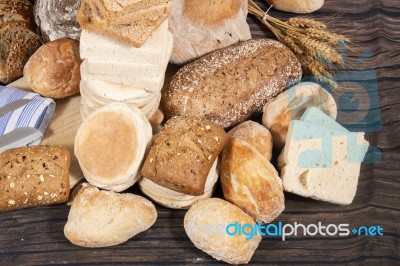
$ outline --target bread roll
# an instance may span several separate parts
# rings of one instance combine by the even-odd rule
[[[125,190],[134,184],[140,176],[140,168],[147,148],[150,143],[152,136],[152,132],[151,125],[141,111],[136,108],[132,108],[120,103],[114,103],[105,106],[97,110],[87,117],[79,128],[75,140],[75,153],[85,177],[91,184],[101,188],[118,192]]]
[[[287,86],[297,83],[302,75],[301,66],[295,55],[282,44],[276,41],[267,39],[254,39],[242,43],[238,45],[219,50],[209,54],[198,60],[181,68],[173,77],[169,87],[164,91],[162,104],[168,118],[179,116],[201,117],[210,120],[223,127],[227,128],[242,122],[254,113],[260,111],[266,102],[285,90]]]
[[[246,21],[248,10],[248,5],[247,1],[240,0],[202,1],[200,5],[198,0],[174,0],[170,17],[169,29],[173,33],[174,39],[174,50],[171,58],[171,62],[177,64],[183,64],[198,58],[212,51],[226,47],[239,42],[251,39],[251,34],[249,26]]]
[[[49,205],[68,201],[70,190],[69,180],[70,156],[68,149],[60,146],[35,146],[33,147],[26,147],[10,149],[0,154],[0,211],[5,211],[31,207]]]
[[[123,243],[141,232],[148,230],[154,223],[157,217],[157,213],[153,204],[143,197],[131,194],[119,194],[107,191],[102,191],[86,183],[84,183],[73,199],[67,222],[64,228],[64,233],[67,239],[73,244],[84,247],[104,247],[116,245]]]
[[[203,195],[205,191],[205,184],[210,170],[219,154],[223,148],[227,137],[225,131],[217,125],[207,120],[203,119],[183,117],[175,117],[167,121],[167,122],[162,130],[155,136],[152,146],[143,166],[142,171],[143,177],[148,179],[161,186],[184,194],[195,196]]]
[[[41,36],[44,42],[53,41],[57,39],[70,39],[79,40],[81,31],[81,29],[76,19],[76,14],[77,10],[80,6],[81,0],[36,0],[34,7],[34,13],[36,24],[40,27]]]
[[[274,8],[278,10],[289,12],[302,14],[311,13],[319,9],[323,6],[324,2],[324,0],[268,0],[268,1],[273,7]]]
[[[239,207],[248,214],[256,221],[260,221],[264,223],[268,223],[272,221],[280,215],[284,209],[284,198],[282,182],[277,172],[271,163],[259,152],[250,144],[239,139],[233,139],[229,141],[222,154],[221,165],[221,182],[224,195],[224,198]]]
[[[227,225],[237,223],[242,226],[247,225],[251,225],[254,229],[255,223],[253,219],[239,208],[224,200],[215,198],[196,201],[185,215],[184,222],[184,227],[187,234],[190,239],[196,247],[205,252],[216,259],[232,264],[247,264],[251,259],[261,240],[261,236],[252,230],[252,232],[244,231],[247,233],[252,233],[253,235],[251,239],[244,234],[239,235],[238,233],[232,236],[226,233]]]
[[[270,101],[263,107],[263,125],[269,129],[273,137],[274,145],[276,148],[281,149],[284,147],[289,124],[291,120],[299,119],[308,107],[316,107],[336,120],[337,112],[337,107],[334,99],[331,94],[324,89],[318,84],[311,82],[303,82],[291,88]]]
[[[228,132],[229,139],[239,139],[247,142],[255,148],[269,161],[271,160],[272,156],[272,151],[273,147],[272,138],[271,134],[268,129],[257,123],[252,121],[247,121],[240,124]]]
[[[67,97],[79,93],[80,75],[80,68],[81,60],[79,54],[79,42],[67,39],[58,39],[58,40],[46,43],[35,52],[24,67],[24,77],[29,84],[31,89],[43,96],[58,99]]]

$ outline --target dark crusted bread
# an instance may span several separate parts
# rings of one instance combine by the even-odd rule
[[[162,103],[168,118],[179,116],[202,117],[208,119],[225,128],[229,127],[244,121],[253,113],[261,110],[265,103],[299,81],[302,75],[301,66],[295,55],[289,49],[279,42],[268,39],[253,39],[237,45],[216,51],[180,69],[172,79],[169,87],[164,91]]]
[[[161,186],[184,194],[196,196],[204,194],[204,190],[207,177],[214,162],[223,148],[227,138],[225,131],[217,125],[207,120],[194,118],[180,117],[176,117],[169,120],[159,134],[155,136],[153,144],[142,168],[142,176]]]
[[[4,211],[66,202],[68,200],[70,189],[69,181],[70,153],[66,148],[59,146],[36,146],[34,147],[27,147],[11,149],[0,154],[0,211]]]
[[[32,4],[27,1],[21,0],[18,0],[14,1],[0,1],[0,23],[12,21],[22,21],[26,22],[30,24],[30,27],[35,28],[36,25],[35,25],[33,17],[33,9]]]

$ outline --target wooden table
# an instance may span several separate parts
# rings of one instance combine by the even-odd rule
[[[286,194],[286,211],[276,220],[285,223],[299,222],[307,225],[313,223],[333,224],[348,223],[352,227],[379,225],[384,228],[384,236],[377,237],[367,236],[329,237],[301,237],[291,238],[284,242],[277,238],[269,237],[263,240],[253,257],[251,264],[320,265],[335,264],[400,265],[400,238],[399,225],[400,181],[400,93],[398,89],[400,82],[400,0],[336,0],[327,0],[323,9],[311,15],[329,23],[330,27],[352,39],[354,52],[349,55],[349,61],[354,62],[366,49],[371,49],[373,56],[351,70],[375,69],[377,73],[383,128],[378,132],[368,134],[367,139],[382,151],[382,163],[363,165],[356,200],[349,206],[338,206]],[[63,234],[63,228],[67,219],[69,207],[65,205],[54,206],[0,213],[0,265],[85,264],[89,265],[98,264],[163,264],[167,265],[186,264],[222,264],[194,247],[184,232],[182,224],[185,211],[176,211],[157,206],[158,218],[154,226],[149,230],[118,246],[98,249],[85,249],[70,244]],[[51,125],[45,136],[44,143],[66,145],[72,151],[72,141],[76,128],[80,125],[79,108],[79,95],[68,99],[57,102],[57,110]],[[266,29],[255,19],[250,16],[249,21],[254,37],[270,36]],[[271,10],[270,14],[286,20],[293,15]],[[72,162],[72,171],[78,179],[81,175],[75,160]],[[141,194],[135,186],[128,191]],[[219,189],[216,196],[220,195]]]

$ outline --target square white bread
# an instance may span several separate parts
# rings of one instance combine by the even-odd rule
[[[336,204],[346,205],[352,202],[356,193],[360,171],[361,163],[368,149],[368,143],[364,138],[364,133],[356,133],[346,132],[297,120],[293,120],[290,124],[285,148],[279,158],[279,164],[284,167],[280,170],[283,181],[284,190],[302,196],[329,202]]]
[[[310,123],[314,123],[318,122],[318,125],[328,128],[334,129],[338,131],[347,132],[345,133],[349,132],[348,130],[331,117],[327,115],[318,108],[314,107],[308,107],[300,119],[302,121]]]
[[[165,56],[165,51],[168,46],[168,20],[166,20],[139,49],[130,45],[122,43],[115,39],[95,32],[82,29],[80,40],[80,54],[82,59],[102,60],[104,61],[111,60],[125,62],[130,62],[134,61],[146,64],[159,64],[160,60]]]

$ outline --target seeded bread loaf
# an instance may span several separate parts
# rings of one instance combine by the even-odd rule
[[[0,211],[4,211],[67,202],[70,190],[69,179],[70,155],[67,149],[59,146],[36,146],[34,147],[27,147],[11,149],[0,154]]]
[[[209,174],[210,170],[219,154],[222,150],[226,140],[226,134],[222,128],[208,120],[202,119],[182,117],[176,117],[167,121],[164,127],[154,139],[152,146],[143,166],[142,171],[143,177],[148,179],[159,185],[172,190],[189,195],[196,196],[204,194],[206,181]]]
[[[211,53],[196,61],[181,68],[173,78],[168,88],[164,91],[162,103],[167,117],[181,116],[200,117],[210,120],[223,127],[227,128],[244,121],[251,115],[260,110],[266,102],[279,94],[287,88],[298,82],[302,75],[301,66],[295,55],[289,49],[279,42],[268,39],[254,39],[246,42]]]

